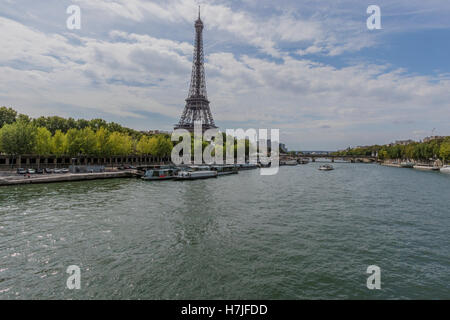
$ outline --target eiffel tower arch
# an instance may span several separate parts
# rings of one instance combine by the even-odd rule
[[[179,122],[174,129],[185,129],[191,132],[194,132],[194,121],[201,121],[203,131],[213,128],[216,128],[209,105],[210,103],[207,96],[205,75],[204,62],[203,39],[203,31],[204,25],[200,17],[200,8],[198,18],[195,23],[195,41],[192,72],[190,86],[188,97],[186,100],[186,104]]]

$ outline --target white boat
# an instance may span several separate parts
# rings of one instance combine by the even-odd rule
[[[302,159],[298,160],[298,163],[304,165],[304,164],[308,164],[309,163],[309,159]]]
[[[414,167],[414,163],[412,162],[401,162],[400,165],[402,168],[412,168]]]
[[[319,170],[324,171],[329,171],[334,170],[333,166],[326,164],[328,165],[323,165],[319,167]]]
[[[144,175],[141,179],[146,180],[167,180],[174,179],[178,170],[174,169],[151,169],[146,171]]]
[[[440,167],[440,172],[445,173],[450,173],[450,165],[447,165],[443,166],[441,169]]]
[[[422,165],[414,165],[413,168],[416,169],[420,170],[435,171],[439,170],[439,167],[434,166]]]
[[[217,171],[218,175],[218,176],[232,174],[236,174],[238,173],[238,169],[236,166],[232,165],[227,165],[223,166],[212,166],[210,170]]]
[[[189,180],[202,179],[213,178],[217,178],[218,175],[217,171],[207,170],[209,171],[182,171],[178,172],[178,175],[174,178],[177,180]]]
[[[218,172],[210,169],[210,167],[208,166],[202,165],[204,166],[198,165],[192,165],[178,172],[177,176],[174,178],[177,180],[191,180],[200,179],[215,178],[218,176]]]

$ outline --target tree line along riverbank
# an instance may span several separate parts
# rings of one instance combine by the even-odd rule
[[[152,134],[127,128],[113,122],[107,122],[102,119],[87,120],[83,119],[64,118],[56,116],[48,117],[31,118],[26,115],[20,114],[10,108],[0,107],[0,153],[13,155],[30,154],[45,156],[51,155],[60,156],[92,155],[99,157],[105,157],[135,154],[140,155],[149,154],[160,158],[169,156],[173,147],[169,134]]]
[[[170,133],[154,133],[126,128],[114,122],[108,122],[102,119],[87,120],[83,119],[64,118],[56,116],[33,118],[23,114],[18,114],[13,108],[0,107],[0,154],[17,156],[24,155],[33,155],[39,157],[83,157],[102,158],[134,156],[149,156],[159,159],[169,158],[175,143],[171,141]],[[234,154],[236,155],[239,140],[233,137],[226,137],[223,132],[223,146],[216,145],[216,149],[222,147],[224,156],[226,152],[225,141],[229,138],[234,139]],[[244,143],[247,154],[250,146],[249,140],[245,139]],[[191,153],[194,154],[194,137],[191,135]],[[211,143],[202,141],[203,150]]]
[[[400,144],[380,145],[376,145],[364,147],[350,148],[334,153],[334,155],[345,156],[369,156],[374,154],[378,154],[378,159],[384,161],[395,160],[399,159],[404,160],[427,161],[442,160],[444,163],[450,161],[450,136],[441,137],[425,142],[414,142],[404,145]]]

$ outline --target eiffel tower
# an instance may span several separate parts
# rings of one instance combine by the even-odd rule
[[[197,21],[195,23],[195,29],[196,33],[192,72],[189,93],[183,113],[179,122],[175,127],[175,129],[186,129],[192,133],[194,130],[194,121],[201,121],[203,131],[213,128],[217,128],[215,125],[210,108],[207,96],[205,76],[204,63],[203,38],[202,34],[204,26],[200,16],[200,7]]]

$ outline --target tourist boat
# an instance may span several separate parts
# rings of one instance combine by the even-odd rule
[[[218,176],[232,174],[236,174],[238,173],[238,169],[236,166],[232,165],[227,165],[223,166],[212,166],[210,170],[217,171]]]
[[[420,165],[414,165],[413,168],[416,169],[422,170],[435,171],[439,170],[439,167],[426,165],[422,165],[418,164]]]
[[[333,166],[326,164],[328,165],[323,165],[319,167],[319,170],[325,171],[329,171],[334,170]]]
[[[280,165],[285,166],[294,166],[298,165],[298,164],[297,160],[290,160],[286,161],[280,162]]]
[[[413,168],[415,164],[412,162],[401,162],[400,165],[400,167],[405,168]]]
[[[218,176],[218,172],[214,170],[213,170],[208,166],[204,166],[192,165],[194,166],[189,166],[185,169],[179,171],[175,178],[177,180],[189,180],[202,179],[215,178]]]
[[[182,171],[178,172],[178,175],[174,178],[177,180],[191,180],[200,179],[217,178],[219,172],[211,170],[205,171],[194,171],[188,170],[190,171]]]
[[[257,164],[245,163],[247,164],[242,164],[238,165],[239,170],[251,170],[256,169],[258,168]]]
[[[443,166],[441,169],[440,167],[440,172],[445,173],[450,173],[450,165],[447,165]]]
[[[140,178],[143,180],[167,180],[174,179],[178,170],[174,169],[149,169],[151,170],[146,170],[145,174]]]
[[[297,161],[299,162],[298,163],[303,165],[304,164],[308,164],[309,162],[309,160],[307,159],[301,159]]]

